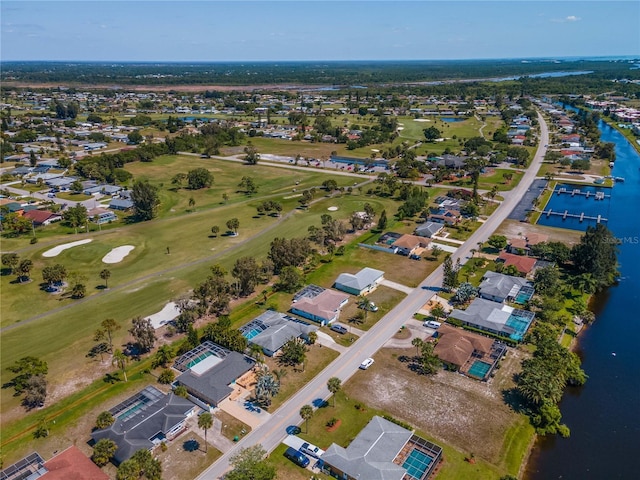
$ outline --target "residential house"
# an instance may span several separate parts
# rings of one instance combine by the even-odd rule
[[[52,457],[49,461],[45,461],[39,454],[35,452],[22,459],[18,462],[0,471],[0,479],[5,480],[110,480],[107,475],[75,446],[71,446]]]
[[[514,301],[520,296],[528,296],[525,301],[531,298],[533,294],[533,283],[521,277],[516,277],[491,271],[487,271],[484,276],[478,291],[480,297],[492,301],[502,303],[506,301]]]
[[[384,272],[368,267],[366,267],[355,274],[345,273],[340,274],[336,280],[334,286],[336,289],[355,295],[365,295],[373,291],[384,279]]]
[[[321,457],[323,464],[333,477],[345,480],[403,480],[416,477],[408,475],[408,469],[415,473],[408,460],[418,456],[422,458],[427,457],[429,464],[423,466],[424,470],[419,480],[425,480],[431,474],[438,464],[442,455],[442,448],[415,435],[410,431],[379,416],[374,416],[371,420],[349,444],[347,449],[333,443]],[[417,455],[412,452],[417,451]]]
[[[548,235],[536,233],[529,233],[524,236],[520,236],[509,239],[509,244],[507,248],[508,253],[529,255],[531,246],[537,245],[537,244],[545,242],[548,240]]]
[[[505,345],[493,339],[446,324],[444,324],[438,329],[437,334],[438,341],[434,348],[434,354],[450,367],[453,366],[461,372],[476,378],[483,380],[489,375],[490,371],[496,364],[506,351]],[[472,370],[470,374],[469,370],[477,360],[492,366],[480,377]]]
[[[126,211],[134,207],[134,201],[124,198],[113,198],[109,204],[109,208],[116,210]]]
[[[112,222],[118,220],[118,217],[112,211],[97,207],[92,209],[87,212],[88,218],[93,222],[100,225]]]
[[[415,229],[414,233],[419,236],[429,238],[431,238],[439,233],[444,227],[442,223],[428,221],[422,224],[421,224]]]
[[[425,248],[426,250],[431,242],[424,237],[406,234],[396,240],[391,246],[393,248],[398,248],[397,253],[407,256],[414,254],[420,255]]]
[[[461,215],[460,211],[456,210],[444,209],[438,209],[431,212],[427,218],[427,221],[439,223],[449,225],[453,225],[458,223],[461,219]]]
[[[507,337],[515,341],[520,341],[528,329],[534,317],[534,313],[527,311],[516,309],[505,304],[496,302],[482,298],[475,298],[465,310],[454,309],[448,317],[461,321],[463,325],[486,331],[495,335]]]
[[[182,373],[176,378],[175,385],[183,385],[187,390],[191,400],[206,409],[215,407],[234,391],[232,385],[239,381],[239,379],[252,370],[255,365],[255,360],[239,352],[232,351],[206,340],[197,347],[184,354],[175,361],[174,368]]]
[[[152,449],[161,443],[174,438],[185,429],[186,420],[196,411],[197,407],[189,400],[171,393],[165,394],[153,386],[149,386],[145,389],[109,410],[115,421],[110,427],[93,431],[91,437],[96,442],[104,438],[112,440],[118,447],[113,458],[118,464],[130,458],[137,451],[143,449]]]
[[[519,272],[526,276],[530,274],[533,270],[536,265],[536,259],[534,258],[523,256],[505,252],[501,252],[497,259],[497,261],[503,262],[505,267],[513,265]]]
[[[247,339],[249,343],[259,345],[262,349],[265,355],[272,357],[290,340],[294,338],[300,338],[306,341],[309,341],[309,333],[317,331],[318,327],[306,323],[293,317],[272,310],[268,310],[240,328],[240,331]]]
[[[45,226],[58,221],[62,220],[62,215],[46,210],[31,210],[25,212],[23,216],[28,219],[32,221],[35,226]]]
[[[295,295],[291,307],[291,312],[302,317],[319,323],[322,325],[329,325],[338,319],[341,310],[348,302],[348,295],[329,289],[325,289],[315,285],[309,285]]]

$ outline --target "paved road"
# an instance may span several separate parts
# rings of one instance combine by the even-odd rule
[[[330,395],[326,387],[328,379],[335,376],[341,379],[343,383],[355,374],[367,376],[368,371],[360,371],[358,367],[364,358],[373,356],[399,329],[416,312],[435,294],[434,287],[442,284],[442,270],[441,265],[430,275],[399,304],[379,321],[350,348],[342,354],[278,409],[268,421],[253,431],[200,475],[197,480],[212,480],[220,478],[230,467],[229,459],[241,449],[256,444],[261,444],[269,452],[276,448],[287,435],[286,427],[300,423],[299,409],[306,404],[312,404],[320,399],[326,399]],[[542,116],[538,114],[541,133],[539,147],[530,166],[521,181],[487,221],[481,225],[453,256],[454,262],[458,257],[463,264],[470,255],[470,250],[486,239],[505,219],[531,185],[546,153],[545,145],[549,143],[548,127]]]

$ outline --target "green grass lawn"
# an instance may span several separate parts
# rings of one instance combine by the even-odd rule
[[[329,403],[315,411],[314,415],[309,422],[309,431],[307,432],[304,424],[301,425],[302,432],[299,436],[325,450],[333,443],[346,447],[376,414],[382,416],[385,412],[372,408],[356,399],[346,396],[344,392],[339,392],[336,396],[336,407],[333,406],[333,398],[329,399]],[[415,432],[422,437],[437,444],[443,448],[443,461],[436,479],[457,480],[467,478],[487,480],[496,480],[501,476],[498,469],[481,459],[476,459],[475,465],[465,461],[466,454],[429,436],[427,432],[418,431]],[[281,456],[284,450],[280,447],[274,451],[271,457],[279,468],[288,468],[277,457]],[[326,426],[327,422],[334,417],[340,419],[340,427],[330,432]],[[355,375],[366,375],[366,372],[359,372]],[[360,405],[362,409],[357,409],[355,405]]]
[[[65,310],[52,312],[28,325],[4,332],[1,339],[3,369],[22,356],[33,355],[47,359],[51,378],[60,383],[71,380],[77,372],[71,365],[78,365],[91,347],[93,333],[103,319],[114,318],[123,328],[116,334],[116,346],[127,340],[127,329],[131,318],[138,315],[146,316],[160,310],[166,302],[183,294],[205,278],[211,265],[219,262],[230,271],[237,257],[246,256],[265,257],[273,237],[293,237],[307,231],[308,225],[320,225],[320,217],[330,205],[340,204],[340,209],[332,214],[337,218],[346,218],[352,211],[362,211],[365,202],[371,203],[378,212],[394,204],[392,200],[353,195],[343,197],[324,200],[305,211],[296,210],[292,216],[279,221],[278,229],[264,230],[270,225],[276,225],[277,219],[250,219],[244,230],[242,219],[239,237],[209,239],[211,213],[204,211],[164,221],[158,220],[108,232],[93,242],[64,252],[58,257],[43,259],[40,255],[45,248],[40,248],[32,254],[37,261],[33,275],[36,280],[43,265],[60,262],[68,266],[77,265],[77,270],[88,275],[88,291],[94,291],[102,283],[97,274],[105,266],[100,259],[114,246],[129,244],[137,247],[122,263],[109,266],[112,276],[109,282],[110,288],[83,302],[68,300],[39,291],[37,281],[22,285],[11,285],[8,277],[2,277],[3,292],[11,291],[11,295],[3,295],[2,325],[11,324],[38,313],[45,313],[59,306],[71,305]],[[1,394],[3,411],[19,403],[6,389]],[[242,211],[237,205],[221,206],[225,219]],[[356,252],[355,258],[363,267],[370,261],[366,256],[376,252],[367,252],[363,258],[358,256],[363,252]],[[383,261],[398,261],[395,257],[382,254]],[[332,283],[336,275],[331,272],[326,281]],[[350,264],[346,254],[344,260],[332,263]],[[158,273],[168,267],[174,269],[165,274]],[[166,254],[167,245],[171,245],[171,255]],[[69,240],[84,238],[78,234]]]
[[[81,193],[64,192],[56,193],[56,197],[60,199],[72,201],[77,202],[82,202],[93,198],[92,196]]]

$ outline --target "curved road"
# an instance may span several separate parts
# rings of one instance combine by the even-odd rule
[[[229,459],[242,448],[261,443],[269,453],[276,448],[286,436],[286,427],[300,423],[299,410],[303,405],[312,404],[317,399],[327,399],[330,394],[325,386],[330,377],[339,377],[343,383],[356,373],[362,360],[375,354],[400,328],[404,323],[435,294],[434,288],[442,284],[442,267],[440,266],[430,275],[399,304],[381,319],[351,347],[343,353],[285,403],[263,424],[251,432],[200,475],[197,480],[214,480],[219,478],[230,468]],[[472,248],[476,247],[478,242],[486,240],[506,218],[528,189],[535,178],[544,157],[549,140],[548,127],[542,116],[538,112],[538,118],[541,131],[538,148],[530,166],[520,182],[505,199],[490,218],[478,228],[464,244],[459,247],[453,259],[459,258],[462,263],[466,261]]]

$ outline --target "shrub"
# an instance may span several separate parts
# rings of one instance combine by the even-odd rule
[[[334,417],[327,421],[326,426],[328,427],[332,427],[336,425],[338,423],[339,419],[335,417]]]

